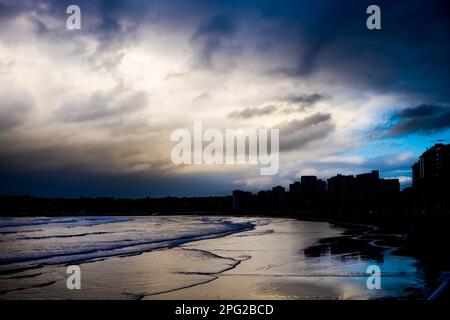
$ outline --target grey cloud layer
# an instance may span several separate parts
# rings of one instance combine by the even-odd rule
[[[277,107],[273,105],[269,105],[259,108],[245,108],[244,110],[231,112],[228,116],[228,118],[238,118],[247,119],[260,116],[268,115],[274,113],[277,109]]]
[[[317,113],[300,120],[293,120],[289,122],[282,123],[276,127],[280,128],[280,150],[287,151],[298,149],[315,140],[327,137],[329,135],[334,131],[335,127],[330,114],[325,114]]]
[[[382,8],[383,20],[382,30],[372,33],[365,28],[365,10],[371,1],[319,1],[313,4],[309,1],[268,1],[261,3],[231,1],[227,2],[213,1],[192,2],[188,1],[93,1],[81,0],[76,3],[81,6],[86,17],[87,31],[101,40],[105,46],[118,41],[130,41],[139,25],[152,24],[183,29],[187,27],[192,30],[191,43],[197,53],[196,66],[213,67],[213,58],[217,53],[234,57],[255,38],[259,44],[254,50],[270,50],[275,46],[284,46],[296,56],[297,64],[274,71],[287,76],[306,77],[325,70],[331,81],[343,81],[375,90],[388,91],[397,90],[420,93],[435,99],[450,99],[447,88],[450,66],[450,43],[442,40],[450,38],[450,3],[445,0],[428,1],[420,0],[408,3],[380,0],[377,4]],[[2,0],[2,20],[27,11],[37,12],[36,17],[50,15],[61,19],[69,2],[45,0],[21,2]],[[253,31],[244,38],[234,37],[248,24],[254,24]],[[44,25],[45,20],[37,20]]]
[[[101,120],[105,120],[126,115],[129,115],[136,111],[143,109],[147,107],[148,101],[147,95],[144,91],[132,92],[128,92],[123,87],[119,86],[108,92],[95,92],[90,97],[83,101],[79,101],[78,103],[69,103],[62,106],[56,111],[56,119],[66,122],[83,122]]]
[[[399,136],[415,133],[419,133],[424,134],[436,132],[440,130],[450,128],[450,107],[447,107],[439,105],[431,105],[423,104],[416,107],[404,109],[394,113],[390,118],[387,130],[386,135],[390,137]]]
[[[10,94],[0,95],[0,133],[14,128],[24,123],[28,117],[29,113],[32,109],[32,101],[26,97],[14,96]]]
[[[279,111],[286,113],[291,113],[301,111],[314,106],[317,102],[328,100],[332,98],[329,96],[317,93],[307,94],[290,96],[281,100],[274,104],[269,104],[265,106],[257,108],[248,108],[248,107],[241,111],[234,111],[228,114],[228,118],[237,118],[246,119],[273,114]]]

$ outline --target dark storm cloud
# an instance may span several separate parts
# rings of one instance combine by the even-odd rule
[[[289,97],[288,100],[292,103],[297,103],[308,106],[317,103],[317,102],[329,99],[329,97],[321,94],[315,93],[311,94],[307,94],[294,96]]]
[[[299,19],[298,26],[301,30],[297,42],[293,39],[288,40],[299,47],[297,65],[290,68],[283,68],[276,71],[283,75],[297,77],[307,77],[324,70],[330,79],[355,86],[385,92],[403,91],[404,92],[428,95],[440,100],[449,100],[449,92],[446,86],[449,81],[450,59],[450,42],[443,39],[450,39],[450,5],[448,1],[415,1],[406,3],[399,1],[378,1],[382,14],[382,30],[368,31],[365,25],[367,16],[364,11],[372,1],[319,1],[319,7],[313,18]],[[309,12],[306,6],[303,12]],[[290,19],[287,13],[284,19]]]
[[[18,4],[8,3],[4,3],[0,2],[0,21],[4,19],[8,19],[13,17],[20,13],[21,10],[20,9],[17,5]]]
[[[265,47],[284,46],[298,58],[296,64],[273,70],[277,75],[293,77],[308,77],[324,70],[331,81],[337,81],[357,87],[386,92],[403,92],[425,95],[433,98],[438,102],[448,102],[450,95],[448,88],[450,65],[450,15],[450,2],[446,0],[427,1],[419,0],[409,2],[380,0],[376,3],[381,7],[382,21],[382,30],[369,31],[365,25],[367,17],[366,8],[374,1],[364,0],[341,1],[336,0],[300,1],[295,0],[275,1],[169,1],[140,1],[108,0],[96,1],[81,0],[76,3],[81,7],[86,27],[83,32],[88,32],[96,36],[106,46],[118,39],[131,41],[135,30],[141,25],[148,24],[171,26],[180,30],[192,30],[191,42],[196,55],[196,66],[211,67],[214,55],[219,52],[233,57],[254,38]],[[44,0],[23,2],[0,0],[3,16],[16,15],[20,12],[36,12],[38,20],[41,15],[49,14],[57,18],[66,19],[65,10],[71,1]],[[234,38],[244,25],[251,31],[246,33],[246,38]],[[257,52],[262,50],[259,46],[254,48]]]
[[[219,15],[214,17],[205,23],[200,26],[193,38],[199,38],[205,36],[226,36],[230,35],[235,31],[235,27],[232,20],[228,17],[223,15]]]
[[[310,142],[318,139],[322,139],[328,136],[334,131],[335,127],[330,114],[317,113],[300,120],[296,119],[288,122],[283,123],[274,127],[280,129],[280,150],[284,151],[288,151],[301,148]]]
[[[393,114],[390,118],[386,135],[390,137],[405,135],[413,133],[427,134],[437,132],[437,131],[450,128],[450,108],[439,105],[427,104],[423,104],[416,107],[403,109]]]
[[[212,67],[213,54],[224,48],[224,42],[235,32],[236,28],[233,21],[228,16],[222,15],[218,15],[213,17],[205,23],[199,26],[197,30],[191,39],[191,43],[194,48],[197,48],[198,56],[195,63],[197,67]]]
[[[133,1],[119,0],[99,0],[95,1],[85,0],[69,1],[71,0],[40,0],[30,1],[0,0],[0,7],[5,13],[0,15],[0,22],[6,18],[22,15],[26,15],[28,20],[34,24],[37,28],[36,32],[44,36],[54,36],[67,41],[67,32],[70,32],[73,39],[79,35],[84,35],[88,34],[97,38],[100,42],[99,50],[112,46],[126,38],[128,42],[133,39],[133,34],[139,26],[144,24],[153,23],[159,19],[159,12],[158,7],[153,7],[154,3],[150,1],[140,0]],[[65,23],[68,16],[66,12],[67,7],[74,4],[78,5],[81,9],[81,24],[82,30],[79,34],[66,30]],[[60,23],[50,27],[46,19],[49,16]]]
[[[327,100],[331,99],[331,96],[321,94],[317,93],[307,94],[291,96],[286,99],[286,101],[289,105],[285,108],[283,110],[284,113],[289,114],[294,112],[303,111],[308,108],[313,107],[316,103]]]
[[[41,147],[35,150],[21,151],[5,153],[0,152],[0,195],[30,194],[36,196],[52,197],[109,196],[120,197],[175,196],[228,195],[233,186],[227,179],[213,179],[206,175],[190,175],[174,176],[162,169],[167,162],[155,161],[151,162],[147,168],[132,171],[122,170],[115,170],[111,167],[113,160],[118,156],[135,154],[134,146],[125,142],[120,146],[121,151],[94,144],[90,146],[76,145]],[[129,166],[138,166],[143,164],[135,161],[130,161]]]
[[[259,108],[245,108],[244,110],[231,112],[228,116],[228,118],[237,118],[246,119],[267,115],[274,113],[277,109],[277,107],[273,105],[269,105]]]
[[[269,73],[282,78],[310,79],[317,75],[326,83],[373,93],[388,93],[424,96],[436,104],[397,113],[388,126],[389,135],[395,136],[415,132],[427,133],[449,127],[448,114],[441,105],[448,105],[450,98],[449,84],[450,58],[450,4],[449,0],[377,1],[382,10],[382,30],[370,31],[366,28],[366,7],[374,2],[367,0],[323,0],[309,1],[287,0],[248,1],[234,0],[167,1],[123,0],[40,0],[32,1],[0,0],[0,27],[23,13],[35,26],[39,36],[59,36],[58,40],[76,39],[77,35],[95,37],[100,43],[99,49],[132,46],[135,34],[140,26],[153,24],[163,31],[186,33],[194,54],[195,67],[213,68],[215,55],[236,56],[247,46],[256,45],[248,51],[256,55],[280,48],[296,57],[293,62],[285,56],[273,57],[287,63]],[[131,155],[142,152],[125,146],[111,147],[106,143],[102,146],[79,148],[73,146],[44,150],[37,159],[36,153],[17,154],[0,163],[1,193],[74,194],[134,195],[149,192],[158,192],[162,195],[189,191],[209,194],[213,188],[231,190],[223,181],[231,181],[228,176],[211,187],[211,176],[205,179],[196,177],[178,178],[162,175],[163,169],[155,166],[153,175],[131,175],[117,177],[109,173],[93,173],[92,169],[104,166],[104,160],[114,158],[114,150]],[[83,123],[117,118],[141,108],[145,103],[143,94],[132,92],[114,97],[99,92],[95,95],[62,105],[55,116],[59,121]],[[299,149],[311,142],[318,142],[332,134],[335,128],[331,115],[318,113],[302,120],[293,120],[280,124],[281,150],[288,151]],[[4,113],[0,113],[0,130],[11,130],[22,124],[30,109],[29,104],[9,100]],[[64,27],[67,6],[76,3],[82,8],[82,29],[80,33],[72,32],[70,39]],[[408,168],[411,162],[391,161],[387,158],[368,159],[359,167],[392,170]],[[321,101],[316,95],[293,97],[291,104],[297,104],[299,109],[312,106]],[[271,108],[264,110],[254,108],[237,112],[236,117],[245,118],[271,113]],[[55,169],[36,171],[34,175],[22,169],[37,162],[54,164]],[[323,168],[356,168],[358,163],[323,163]],[[121,57],[117,51],[118,55],[107,59],[101,59],[101,66],[107,69],[117,64]],[[83,164],[58,171],[64,165],[78,162]],[[14,171],[6,170],[14,163],[23,164]],[[14,34],[14,30],[3,29],[4,34]],[[48,21],[59,21],[57,28]],[[99,159],[94,163],[88,162],[89,158]],[[178,44],[173,44],[173,50],[179,50]],[[321,168],[321,163],[314,163],[315,168]],[[41,181],[49,181],[44,187]]]
[[[198,175],[194,176],[190,175],[178,177],[149,173],[119,173],[113,174],[95,173],[74,168],[59,170],[25,171],[21,170],[13,171],[0,166],[0,195],[21,195],[30,194],[34,196],[49,197],[123,197],[138,198],[136,197],[189,196],[229,195],[234,186],[225,179],[220,181],[207,176]],[[42,185],[45,180],[45,186]]]

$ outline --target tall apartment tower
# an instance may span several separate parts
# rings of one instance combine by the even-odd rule
[[[419,158],[417,162],[412,165],[412,187],[416,198],[417,204],[422,210],[433,212],[448,212],[450,208],[450,144],[446,144],[438,143],[424,152]]]

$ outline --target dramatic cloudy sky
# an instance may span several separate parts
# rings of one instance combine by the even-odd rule
[[[337,173],[353,174],[379,168],[382,177],[399,177],[404,187],[410,182],[410,167],[420,153],[439,139],[449,142],[450,122],[450,7],[448,1],[320,1],[219,0],[122,1],[0,0],[0,193],[52,196],[110,195],[114,196],[211,195],[229,194],[232,189],[258,190],[276,184],[285,185],[303,175],[316,175],[325,179]],[[171,147],[170,134],[176,128],[192,129],[194,120],[202,120],[206,128],[279,128],[281,157],[279,174],[269,177],[259,176],[259,166],[176,166],[170,160]],[[366,28],[366,9],[369,4],[379,4],[382,14],[382,30],[370,31]],[[82,15],[82,30],[66,30],[66,9],[69,4],[79,4]]]

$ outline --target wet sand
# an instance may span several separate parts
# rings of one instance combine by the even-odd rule
[[[395,247],[379,246],[375,240],[364,234],[372,228],[357,226],[351,229],[346,229],[323,222],[311,222],[286,219],[278,219],[266,225],[257,226],[255,230],[227,237],[183,245],[183,247],[198,250],[207,250],[223,257],[232,258],[240,262],[233,268],[219,274],[214,274],[215,280],[204,284],[161,294],[143,297],[146,299],[288,299],[292,300],[307,299],[333,300],[338,299],[364,299],[426,297],[422,280],[416,276],[416,261],[411,258],[393,255]],[[385,270],[382,290],[369,290],[366,284],[367,276],[366,269],[368,265],[377,263]],[[381,239],[385,240],[394,235],[379,235]]]
[[[394,247],[389,247],[389,235],[380,236],[382,244],[367,236],[361,228],[349,229],[332,225],[326,222],[301,221],[284,218],[232,218],[239,223],[251,221],[255,225],[253,229],[195,241],[191,241],[152,251],[101,258],[81,263],[82,277],[82,290],[68,290],[66,286],[66,265],[50,265],[0,277],[0,299],[328,299],[363,299],[425,297],[426,291],[417,261],[413,258],[394,255]],[[369,290],[366,285],[367,274],[366,269],[369,264],[377,264],[383,269],[382,290]]]

